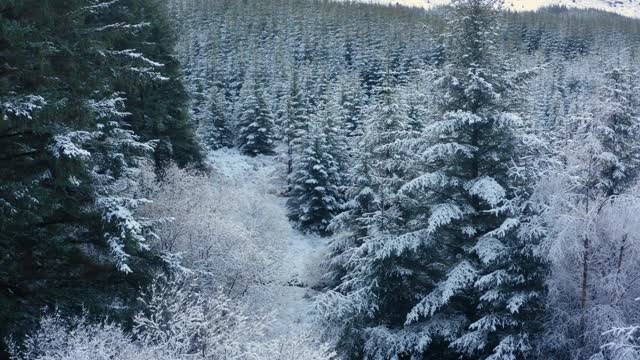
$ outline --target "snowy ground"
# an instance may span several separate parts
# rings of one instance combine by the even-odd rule
[[[328,240],[316,236],[303,234],[289,226],[288,232],[281,234],[286,244],[286,250],[281,258],[286,272],[284,283],[271,285],[268,301],[255,301],[267,311],[272,313],[275,319],[273,329],[275,333],[284,334],[308,330],[312,325],[310,314],[312,300],[315,291],[310,288],[317,280],[321,274],[320,267],[320,262]],[[215,177],[222,177],[228,182],[242,186],[252,184],[254,189],[269,194],[267,198],[282,209],[282,216],[286,215],[286,200],[282,195],[286,182],[284,176],[286,169],[282,157],[259,156],[254,158],[241,155],[236,149],[224,149],[213,152],[209,156],[208,161]]]

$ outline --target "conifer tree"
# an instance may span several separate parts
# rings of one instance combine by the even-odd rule
[[[340,104],[339,96],[335,96],[334,88],[330,87],[327,98],[323,100],[323,107],[318,110],[319,120],[322,121],[323,130],[327,138],[328,148],[337,165],[338,171],[338,182],[334,185],[341,187],[344,183],[344,175],[348,170],[350,159],[346,126],[343,116],[343,109]]]
[[[435,136],[423,146],[423,173],[404,187],[402,192],[418,201],[412,213],[426,220],[411,230],[421,243],[417,255],[432,284],[426,283],[428,292],[407,314],[406,326],[418,326],[446,345],[435,352],[444,358],[459,352],[466,356],[496,359],[518,359],[533,349],[530,335],[536,331],[536,316],[540,316],[542,289],[541,269],[532,248],[518,237],[517,229],[522,220],[516,204],[526,200],[509,174],[509,163],[519,161],[516,133],[522,122],[515,106],[521,99],[518,93],[522,78],[511,73],[508,65],[498,54],[494,39],[498,36],[496,24],[500,2],[492,0],[454,0],[455,10],[447,31],[450,61],[441,80],[443,95],[440,105],[441,116],[425,130]]]
[[[601,97],[601,113],[595,115],[601,117],[601,125],[597,130],[605,151],[599,155],[603,190],[607,196],[611,196],[623,193],[629,185],[633,184],[638,175],[640,168],[640,147],[637,142],[640,131],[640,113],[635,95],[637,91],[634,87],[634,77],[628,69],[620,68],[614,68],[604,74],[604,84]]]
[[[162,139],[168,142],[171,152],[157,152],[154,156],[157,168],[165,167],[173,161],[182,166],[192,165],[201,166],[203,157],[195,132],[195,128],[190,120],[188,112],[188,94],[182,81],[180,64],[172,54],[175,40],[171,24],[167,15],[167,3],[160,3],[155,0],[136,0],[124,6],[110,6],[108,11],[104,12],[103,17],[119,21],[123,24],[131,24],[135,27],[121,26],[131,35],[119,37],[116,43],[116,51],[111,54],[122,61],[126,59],[138,59],[138,65],[129,67],[114,80],[116,91],[126,94],[128,108],[131,113],[126,119],[131,127],[143,141]],[[113,31],[119,31],[117,27],[108,27],[100,31],[106,41],[114,41],[108,37],[113,35]],[[144,53],[142,58],[137,56]],[[162,151],[162,147],[156,148]]]
[[[161,26],[163,16],[160,8],[152,9],[147,1],[114,2],[97,1],[53,1],[44,6],[38,0],[2,4],[2,23],[10,17],[14,31],[0,34],[0,41],[11,46],[2,56],[2,62],[10,71],[3,71],[1,85],[3,125],[0,129],[0,146],[6,171],[0,172],[0,246],[5,256],[0,261],[0,283],[10,291],[0,293],[0,318],[2,337],[11,329],[18,338],[31,326],[45,304],[55,303],[68,312],[78,303],[83,303],[98,313],[110,313],[116,318],[125,318],[127,309],[112,310],[107,304],[117,298],[125,304],[135,301],[135,289],[142,285],[149,271],[158,263],[149,243],[155,222],[140,216],[136,210],[147,202],[137,196],[139,168],[158,147],[149,132],[140,131],[138,119],[182,128],[186,147],[193,145],[191,156],[183,152],[185,163],[197,156],[198,151],[189,129],[179,116],[186,107],[186,100],[181,97],[182,85],[169,86],[176,63],[160,63],[173,57],[168,53],[171,45],[164,32],[150,32],[150,27]],[[167,113],[159,116],[139,106],[137,89],[149,89],[150,102],[163,105]],[[172,142],[182,136],[175,133]]]
[[[340,81],[340,91],[341,97],[340,101],[343,111],[342,115],[345,123],[348,137],[354,137],[362,134],[362,114],[364,105],[364,94],[357,79],[353,79],[349,76],[345,74]]]
[[[289,218],[296,223],[301,230],[328,236],[330,232],[327,228],[330,221],[339,209],[339,194],[337,185],[338,175],[338,165],[333,157],[327,137],[319,126],[314,128],[304,137],[299,154],[294,162],[293,171],[290,177],[291,190],[286,204],[289,210]]]
[[[406,108],[391,87],[385,86],[380,88],[381,98],[366,113],[372,115],[364,130],[364,135],[355,152],[355,169],[351,176],[352,181],[347,187],[347,197],[343,212],[332,220],[331,229],[343,232],[331,242],[329,263],[330,267],[329,276],[334,280],[329,291],[320,298],[319,303],[330,327],[339,329],[339,349],[350,357],[366,356],[376,358],[384,353],[389,354],[393,351],[383,339],[388,330],[383,324],[402,324],[408,301],[415,296],[411,289],[405,288],[408,279],[414,277],[402,271],[407,265],[401,253],[397,252],[393,240],[405,225],[402,201],[397,190],[404,184],[409,155],[397,145],[404,140],[409,140],[414,134],[406,130],[409,120],[406,114]]]
[[[307,112],[307,106],[303,91],[299,84],[298,76],[296,71],[293,75],[291,87],[291,91],[288,104],[285,127],[285,140],[287,147],[287,175],[291,174],[293,170],[293,161],[295,154],[295,150],[299,145],[301,140],[306,134],[309,127],[309,118]]]
[[[204,117],[199,124],[198,132],[199,130],[200,136],[208,148],[214,150],[226,147],[233,147],[233,135],[231,131],[230,126],[226,117],[225,105],[225,101],[223,93],[215,87],[212,91],[211,98],[206,105],[209,109],[206,113],[206,117]]]
[[[275,130],[273,120],[265,99],[262,90],[251,75],[244,83],[241,96],[242,102],[238,122],[238,145],[240,149],[244,154],[252,156],[263,155],[271,155],[275,154],[274,147]]]

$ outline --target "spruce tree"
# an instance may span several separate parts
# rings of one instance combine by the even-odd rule
[[[43,6],[39,1],[20,1],[2,5],[1,22],[13,24],[11,32],[2,32],[0,41],[9,46],[1,61],[10,71],[3,71],[0,89],[3,125],[0,129],[0,146],[4,171],[0,172],[0,246],[5,256],[0,261],[0,283],[10,291],[0,293],[0,318],[2,337],[11,329],[18,338],[33,325],[45,305],[57,304],[65,312],[79,311],[77,304],[83,303],[97,314],[109,313],[117,320],[126,319],[128,307],[114,309],[106,305],[117,299],[128,306],[135,302],[135,291],[159,262],[149,243],[154,222],[139,216],[135,210],[147,202],[137,196],[139,168],[157,148],[156,142],[131,123],[151,115],[171,127],[182,120],[166,114],[158,117],[136,105],[136,88],[152,88],[153,99],[180,113],[187,105],[182,97],[172,97],[172,91],[180,92],[181,87],[165,88],[175,64],[158,62],[171,58],[165,37],[151,47],[149,27],[161,26],[162,13],[148,7],[148,1],[111,2],[105,1],[52,1]]]
[[[633,85],[637,81],[628,69],[620,68],[614,68],[604,73],[604,84],[600,98],[600,114],[596,114],[600,119],[597,131],[604,150],[599,156],[599,165],[601,173],[602,189],[608,197],[623,193],[636,179],[640,170],[640,147],[637,142],[640,131],[640,115],[636,97],[637,90]]]
[[[350,156],[345,119],[343,116],[343,109],[340,104],[340,98],[335,95],[334,88],[330,86],[328,94],[329,94],[323,102],[323,107],[318,110],[318,114],[322,122],[323,130],[327,138],[328,146],[332,156],[337,164],[339,176],[338,181],[335,185],[341,187],[344,183],[344,178],[343,174],[347,173],[350,160]]]
[[[249,77],[244,83],[241,96],[242,102],[238,123],[238,145],[243,154],[252,156],[263,155],[273,155],[275,146],[274,139],[275,136],[273,120],[265,99],[262,90],[253,77]]]
[[[302,149],[294,162],[293,171],[289,177],[291,186],[291,190],[287,202],[287,206],[289,210],[289,217],[302,231],[316,233],[325,236],[331,233],[327,228],[330,221],[339,209],[339,193],[336,185],[338,177],[338,166],[333,156],[326,136],[320,127],[316,127],[305,136],[301,145]]]
[[[233,147],[233,135],[231,131],[230,126],[226,117],[224,94],[216,88],[214,88],[210,99],[205,105],[209,108],[205,116],[198,125],[198,132],[205,145],[210,149],[215,150],[225,147]]]
[[[441,116],[425,130],[434,137],[422,147],[422,174],[402,188],[402,192],[416,201],[412,210],[418,225],[410,230],[421,240],[417,253],[421,270],[427,275],[426,293],[407,315],[405,326],[417,326],[443,345],[428,353],[443,358],[453,357],[456,352],[471,357],[498,359],[515,359],[523,357],[533,349],[530,341],[538,328],[543,286],[541,268],[532,246],[518,236],[518,225],[522,222],[520,209],[515,204],[525,201],[519,187],[509,175],[510,163],[519,161],[516,133],[523,123],[515,105],[522,99],[518,94],[523,77],[513,74],[495,46],[499,2],[494,0],[454,0],[454,13],[447,32],[450,60],[439,83],[443,86],[440,107]]]
[[[364,105],[364,95],[359,82],[348,75],[344,75],[340,81],[340,91],[341,97],[340,101],[343,111],[342,115],[345,123],[348,136],[353,137],[360,135],[362,135],[362,113]]]
[[[182,81],[180,64],[173,54],[175,39],[172,26],[167,15],[167,4],[152,0],[136,0],[130,2],[125,6],[110,6],[101,17],[132,25],[128,30],[130,36],[117,37],[117,40],[109,39],[114,28],[107,28],[101,32],[107,41],[114,41],[116,48],[112,54],[121,59],[138,59],[138,64],[127,68],[115,80],[115,91],[124,93],[127,100],[127,106],[131,114],[126,119],[133,130],[145,141],[165,139],[172,152],[159,152],[154,155],[157,169],[174,162],[181,166],[201,166],[203,158],[195,132],[195,128],[189,118],[188,103],[188,94]],[[144,57],[136,57],[143,52]]]
[[[287,110],[285,128],[285,140],[287,147],[287,175],[291,174],[293,170],[293,161],[295,154],[295,150],[299,145],[301,140],[306,134],[309,127],[309,118],[307,112],[307,106],[303,90],[300,86],[297,73],[294,73],[293,76]]]
[[[319,300],[330,327],[339,329],[339,349],[347,356],[357,358],[365,355],[374,359],[393,352],[386,340],[390,325],[400,326],[408,309],[407,305],[415,295],[412,290],[405,288],[413,275],[405,272],[409,258],[403,257],[396,247],[394,240],[405,225],[402,200],[398,191],[404,183],[410,155],[399,146],[403,141],[410,140],[415,134],[407,130],[408,119],[406,108],[391,87],[385,86],[380,88],[381,98],[367,112],[371,117],[364,130],[364,134],[354,154],[356,158],[346,193],[347,197],[343,212],[332,220],[331,229],[342,232],[330,243],[330,275],[334,282],[328,285],[332,288]]]

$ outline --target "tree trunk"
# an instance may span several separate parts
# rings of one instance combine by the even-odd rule
[[[288,156],[288,160],[287,175],[289,175],[292,173],[293,163],[293,145],[291,142],[291,140],[288,140],[288,147],[287,152]],[[289,184],[289,179],[287,176],[287,181]]]
[[[587,298],[588,282],[588,274],[589,270],[588,265],[590,246],[590,241],[587,235],[586,237],[585,235],[583,244],[584,248],[583,261],[582,277],[581,296],[581,306],[583,313],[586,309]]]
[[[628,236],[628,234],[624,234],[622,238],[619,253],[617,264],[617,269],[616,273],[619,275],[621,272],[621,267],[622,265],[625,248],[626,243]]]

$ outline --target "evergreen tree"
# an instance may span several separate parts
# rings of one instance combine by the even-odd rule
[[[343,116],[343,109],[340,104],[340,99],[335,94],[333,87],[331,87],[328,94],[332,94],[323,101],[324,104],[322,108],[318,110],[319,120],[322,121],[323,131],[327,137],[328,147],[334,160],[337,164],[339,176],[335,185],[341,187],[344,183],[344,175],[348,170],[350,159],[350,155],[348,147],[348,143],[347,132],[345,128],[345,122]]]
[[[356,358],[364,355],[374,358],[394,352],[383,339],[388,330],[383,324],[402,324],[407,310],[406,305],[414,295],[406,286],[413,275],[406,273],[407,259],[397,249],[393,240],[405,225],[402,200],[398,191],[404,183],[410,155],[397,145],[416,135],[406,130],[409,120],[406,114],[406,108],[395,93],[388,85],[379,90],[383,97],[366,112],[372,116],[364,131],[364,136],[356,151],[355,170],[351,175],[352,182],[347,187],[347,200],[342,213],[335,217],[331,224],[331,229],[343,232],[330,243],[330,276],[334,282],[330,284],[331,289],[318,300],[331,328],[339,329],[339,348],[346,355]],[[402,336],[411,336],[405,332]]]
[[[330,221],[339,209],[339,193],[336,185],[338,178],[338,165],[333,157],[327,137],[319,126],[306,135],[301,145],[302,149],[294,162],[293,172],[290,176],[291,189],[287,203],[290,219],[296,223],[300,229],[306,232],[312,232],[329,236],[330,232],[327,228]]]
[[[23,1],[2,4],[0,22],[11,25],[12,31],[0,34],[1,42],[9,47],[1,56],[4,69],[0,89],[3,125],[0,129],[0,146],[4,171],[0,171],[0,247],[5,255],[0,261],[0,284],[9,291],[0,293],[0,321],[3,338],[11,329],[18,338],[32,326],[44,307],[55,303],[66,312],[79,311],[77,304],[83,304],[98,313],[110,313],[114,318],[122,321],[133,308],[111,309],[108,305],[117,299],[128,306],[135,302],[135,292],[158,262],[157,253],[149,251],[154,221],[139,216],[136,209],[147,202],[137,196],[139,168],[159,146],[133,122],[151,115],[136,104],[136,88],[153,88],[154,102],[163,103],[178,113],[185,108],[184,98],[172,96],[175,89],[162,87],[175,63],[159,63],[170,58],[170,43],[160,39],[151,47],[149,27],[159,26],[164,15],[145,1],[109,2],[111,1],[50,1],[49,2]],[[162,115],[166,124],[172,126],[181,121],[173,117]],[[122,92],[125,81],[130,92]],[[161,87],[170,92],[155,91]]]
[[[307,112],[307,108],[304,95],[302,89],[299,85],[298,77],[297,73],[294,72],[291,87],[291,91],[288,104],[285,127],[285,140],[287,147],[287,175],[291,174],[293,170],[293,160],[295,155],[294,153],[300,142],[307,132],[309,125],[309,118]]]
[[[526,200],[509,173],[509,163],[519,159],[516,134],[522,121],[515,111],[521,98],[518,94],[521,78],[510,74],[508,64],[502,60],[495,45],[499,2],[492,0],[454,0],[455,13],[449,24],[448,37],[451,65],[446,67],[441,81],[443,94],[440,106],[442,117],[434,121],[426,131],[434,135],[421,152],[423,157],[423,173],[404,187],[403,192],[417,201],[411,212],[426,220],[410,230],[421,240],[417,254],[424,272],[428,274],[427,293],[407,315],[406,326],[417,326],[448,346],[429,351],[447,359],[458,352],[467,356],[496,359],[514,359],[523,357],[533,349],[529,341],[538,329],[536,319],[541,309],[539,301],[543,288],[539,262],[534,255],[534,248],[518,237],[517,229],[521,222],[519,209],[514,205]]]
[[[240,149],[244,154],[252,156],[261,155],[271,155],[275,154],[274,149],[275,145],[274,140],[275,135],[273,120],[261,89],[251,76],[245,82],[241,96],[243,102],[240,111],[238,122],[238,145]]]
[[[637,91],[634,87],[633,75],[628,69],[620,68],[614,68],[604,74],[605,83],[603,87],[601,98],[601,114],[596,115],[601,117],[600,124],[597,130],[604,150],[599,156],[600,176],[602,183],[603,190],[607,196],[621,194],[636,180],[640,167],[640,146],[636,143],[640,132],[640,112],[634,97]]]
[[[342,115],[346,125],[347,135],[351,137],[357,136],[362,134],[362,115],[364,104],[364,95],[362,92],[359,82],[347,76],[344,76],[341,81],[341,100],[340,100],[343,111]]]
[[[200,137],[208,148],[214,150],[226,147],[233,147],[233,135],[225,115],[225,102],[224,95],[216,87],[212,91],[213,93],[210,100],[206,105],[210,108],[206,113],[206,117],[202,119],[198,129]]]
[[[134,26],[128,29],[131,36],[118,37],[116,51],[111,54],[122,59],[139,59],[138,64],[127,68],[115,81],[115,90],[124,93],[127,100],[127,106],[131,114],[126,119],[130,126],[143,141],[162,139],[170,144],[171,152],[162,152],[162,147],[158,147],[158,151],[154,156],[157,168],[162,168],[174,161],[181,166],[193,165],[200,166],[203,158],[195,133],[195,128],[190,121],[188,111],[188,94],[182,82],[180,64],[172,53],[175,42],[172,25],[167,17],[167,3],[154,0],[136,0],[127,2],[125,6],[111,6],[102,14],[105,18]],[[101,31],[105,37],[112,35],[114,28],[108,27]],[[145,57],[138,57],[142,52]]]

